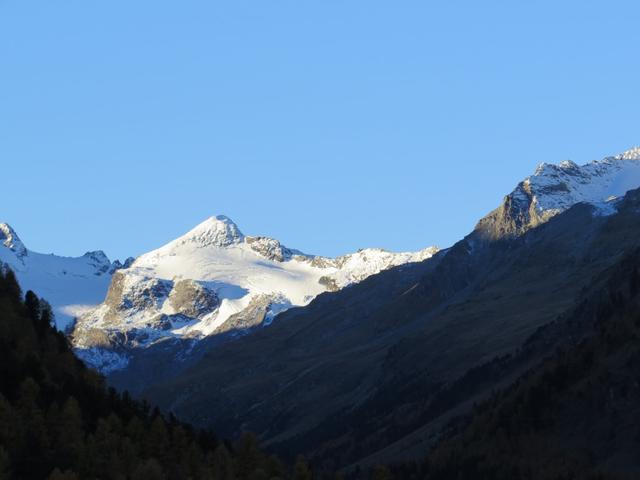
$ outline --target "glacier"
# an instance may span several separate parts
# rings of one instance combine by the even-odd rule
[[[226,216],[218,215],[209,218],[182,236],[155,250],[140,256],[128,267],[114,273],[105,302],[79,316],[72,334],[72,342],[81,357],[104,371],[123,366],[127,362],[117,362],[100,350],[120,351],[124,357],[129,349],[149,346],[165,338],[197,339],[221,333],[245,333],[257,325],[268,326],[279,313],[292,307],[306,305],[319,294],[347,287],[387,268],[429,258],[439,250],[432,246],[416,252],[395,253],[375,248],[363,249],[355,253],[336,258],[309,255],[282,245],[277,239],[244,235],[233,221]]]

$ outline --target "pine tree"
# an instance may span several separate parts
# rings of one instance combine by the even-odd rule
[[[41,324],[48,327],[50,326],[54,326],[54,317],[53,310],[50,304],[45,300],[40,298],[40,320]],[[62,338],[64,337],[59,337]]]
[[[0,393],[0,445],[11,445],[15,443],[18,426],[16,423],[16,414],[13,408],[6,398]]]
[[[372,480],[392,480],[393,477],[392,477],[391,473],[387,467],[380,465],[378,465],[373,469]]]
[[[282,462],[276,457],[272,455],[267,458],[265,462],[265,470],[267,474],[270,479],[280,479],[285,477],[286,469]]]
[[[38,298],[34,292],[30,290],[28,290],[25,295],[25,306],[27,310],[28,314],[32,321],[39,322],[40,318],[40,302]]]
[[[293,480],[312,480],[312,475],[310,470],[303,456],[298,456],[298,457],[294,466],[293,476]]]
[[[10,480],[10,460],[9,455],[5,448],[0,445],[0,480]]]
[[[77,474],[70,470],[67,470],[63,472],[58,468],[55,468],[51,474],[48,478],[48,480],[80,480]]]
[[[3,288],[0,293],[3,293],[12,300],[17,301],[22,297],[22,291],[20,287],[14,272],[10,269],[6,268],[3,277]]]
[[[148,450],[151,456],[158,458],[162,458],[167,454],[169,447],[169,438],[166,425],[161,415],[157,414],[151,424],[150,430],[147,436],[147,441],[149,446]]]
[[[48,456],[49,444],[48,431],[43,412],[38,404],[40,395],[40,387],[33,378],[29,377],[20,385],[17,409],[23,420],[23,425],[25,434],[22,446],[24,452],[22,456],[23,467],[30,476],[38,476],[41,471],[44,467],[42,463],[35,462],[35,459]]]
[[[228,450],[223,443],[220,443],[213,453],[209,461],[212,467],[213,477],[217,480],[234,480],[233,462]]]
[[[243,434],[237,445],[236,452],[236,471],[239,478],[244,479],[248,479],[253,472],[259,467],[262,459],[262,454],[258,446],[257,437],[252,433],[248,432]]]
[[[83,425],[82,414],[77,400],[73,397],[69,397],[66,401],[62,409],[60,416],[60,429],[56,439],[56,443],[60,460],[73,464],[80,458],[82,452],[84,441]]]
[[[136,468],[131,476],[132,480],[165,480],[166,476],[159,462],[155,458],[151,458],[140,464],[137,468]]]

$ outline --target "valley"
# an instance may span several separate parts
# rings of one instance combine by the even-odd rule
[[[542,165],[507,196],[499,207],[478,221],[476,228],[453,246],[440,250],[434,247],[411,253],[392,253],[373,248],[337,258],[308,255],[269,238],[245,236],[227,216],[211,217],[180,238],[135,259],[111,263],[101,251],[72,260],[29,252],[9,226],[3,225],[3,260],[26,286],[44,297],[48,291],[61,329],[65,328],[76,354],[87,364],[103,372],[111,385],[145,399],[193,425],[236,439],[247,431],[255,432],[263,445],[290,462],[302,453],[320,473],[341,470],[349,475],[381,465],[418,465],[427,452],[450,448],[441,440],[457,436],[477,407],[516,384],[560,348],[570,348],[596,335],[596,326],[584,307],[637,248],[640,202],[640,150],[636,149],[580,167],[570,162]],[[51,274],[63,279],[54,290],[47,290],[41,280]],[[86,284],[85,289],[76,293],[67,277]],[[78,311],[72,323],[64,317]],[[91,284],[92,295],[82,296]]]

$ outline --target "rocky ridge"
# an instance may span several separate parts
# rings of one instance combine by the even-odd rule
[[[265,444],[284,454],[303,454],[328,466],[388,463],[419,458],[452,416],[459,414],[528,365],[523,362],[507,373],[490,371],[485,378],[478,369],[495,358],[513,354],[537,331],[577,305],[596,277],[605,276],[626,251],[637,249],[640,184],[638,150],[634,150],[580,167],[565,162],[554,167],[542,166],[520,185],[466,237],[427,261],[399,266],[372,276],[350,288],[316,298],[308,307],[286,311],[272,327],[211,350],[194,365],[174,377],[150,384],[142,394],[195,424],[215,428],[233,437],[243,428],[257,433]],[[544,341],[526,362],[544,357],[555,346]]]
[[[139,257],[126,268],[121,269],[114,274],[105,301],[100,305],[79,317],[72,334],[72,340],[77,353],[89,364],[107,373],[124,367],[132,350],[148,347],[166,339],[200,339],[214,335],[243,335],[257,326],[268,326],[279,313],[295,306],[304,306],[321,293],[345,288],[383,270],[406,263],[423,261],[438,251],[434,246],[417,252],[394,253],[379,249],[366,249],[336,258],[313,256],[284,246],[278,240],[262,236],[245,236],[227,216],[216,216],[206,220],[184,235],[160,248]]]
[[[518,184],[516,188],[505,198],[500,206],[481,220],[475,230],[485,239],[513,238],[547,221],[554,216],[579,203],[588,203],[596,207],[596,214],[607,215],[614,213],[616,203],[627,191],[640,187],[640,147],[635,147],[618,155],[609,157],[580,166],[569,160],[557,164],[541,163],[533,174]]]

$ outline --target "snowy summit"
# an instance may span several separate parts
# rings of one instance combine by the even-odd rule
[[[483,236],[491,238],[519,235],[529,229],[547,221],[552,217],[579,203],[586,203],[594,206],[594,215],[610,215],[616,211],[617,200],[622,197],[630,190],[640,187],[640,148],[634,148],[616,156],[609,157],[580,166],[569,160],[557,164],[541,163],[533,174],[518,184],[514,190],[504,198],[502,205],[481,220],[475,229]]]
[[[216,334],[238,334],[258,325],[269,325],[277,314],[293,306],[305,305],[322,292],[338,290],[390,267],[425,260],[438,251],[434,246],[417,252],[394,253],[379,249],[367,249],[337,258],[318,257],[287,248],[275,239],[257,236],[245,236],[233,221],[224,216],[215,216],[206,220],[182,236],[157,249],[139,257],[127,268],[114,273],[105,302],[79,318],[72,336],[77,352],[89,363],[106,371],[123,366],[122,357],[116,358],[104,352],[116,350],[123,352],[130,348],[145,347],[167,337],[196,339]]]
[[[606,158],[600,161],[596,161],[580,166],[569,160],[564,161],[557,165],[545,163],[540,164],[533,175],[524,180],[514,191],[514,195],[520,195],[531,199],[533,205],[540,214],[548,217],[561,212],[578,203],[583,202],[589,203],[599,208],[601,212],[605,214],[611,211],[612,201],[623,196],[627,191],[640,187],[640,148],[636,147],[616,156]]]

